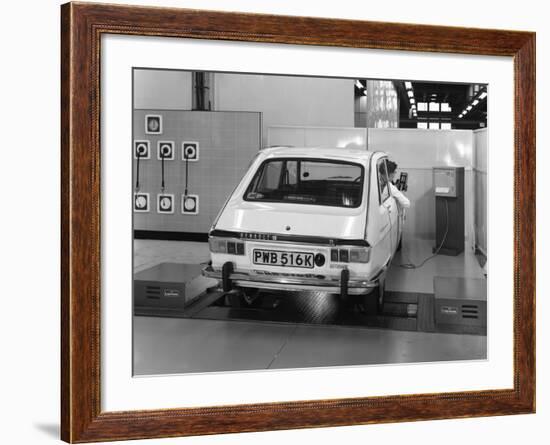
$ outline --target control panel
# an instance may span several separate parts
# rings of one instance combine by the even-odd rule
[[[435,196],[453,197],[457,197],[457,177],[455,168],[440,168],[433,168]]]

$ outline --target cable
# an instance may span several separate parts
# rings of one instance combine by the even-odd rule
[[[402,264],[398,266],[405,269],[417,269],[423,267],[426,262],[438,255],[444,243],[445,243],[449,228],[449,217],[448,204],[447,200],[444,200],[445,204],[446,212],[446,227],[444,235],[442,240],[440,244],[434,253],[430,256],[425,259],[417,265],[411,262]]]
[[[135,189],[136,187],[136,192],[139,192],[140,187],[139,183],[140,167],[140,163],[141,155],[138,150],[138,152],[136,154],[137,159],[136,164],[137,162],[136,171],[136,184]]]
[[[162,177],[161,184],[161,193],[164,193],[165,187],[165,182],[164,167],[164,163],[165,157],[163,152],[161,148],[161,173]]]
[[[188,166],[189,160],[187,155],[184,150],[186,164],[185,165],[186,169],[185,182],[185,187],[184,196],[187,197],[188,195],[188,179],[189,173]]]

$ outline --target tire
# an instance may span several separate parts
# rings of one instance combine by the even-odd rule
[[[232,308],[240,308],[244,307],[244,300],[240,291],[236,290],[231,290],[225,294],[226,304]]]
[[[385,296],[385,278],[384,278],[380,280],[379,285],[377,288],[377,310],[380,315],[383,311],[384,302]]]
[[[383,310],[384,299],[385,289],[385,280],[381,280],[378,286],[371,292],[363,297],[363,306],[367,315],[378,315],[382,314]]]

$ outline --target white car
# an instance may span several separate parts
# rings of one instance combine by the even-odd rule
[[[218,279],[225,292],[238,290],[245,300],[262,289],[292,291],[320,291],[340,294],[343,301],[350,301],[349,295],[360,296],[370,312],[379,309],[383,303],[386,272],[401,240],[403,218],[388,184],[385,153],[354,149],[297,148],[277,147],[262,150],[252,162],[247,172],[219,213],[209,234],[211,260],[202,275]]]

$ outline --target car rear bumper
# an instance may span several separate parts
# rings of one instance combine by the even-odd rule
[[[342,285],[341,279],[330,278],[319,276],[300,276],[288,274],[272,273],[260,273],[235,270],[228,274],[228,278],[232,284],[238,287],[249,287],[261,289],[296,291],[317,291],[331,293],[341,293]],[[385,272],[385,269],[379,273],[375,279],[367,280],[359,280],[349,279],[347,282],[347,293],[351,295],[362,295],[370,293],[373,289],[377,287],[380,279]],[[206,277],[221,280],[224,278],[221,270],[214,270],[211,266],[207,266],[202,270],[202,275]]]

